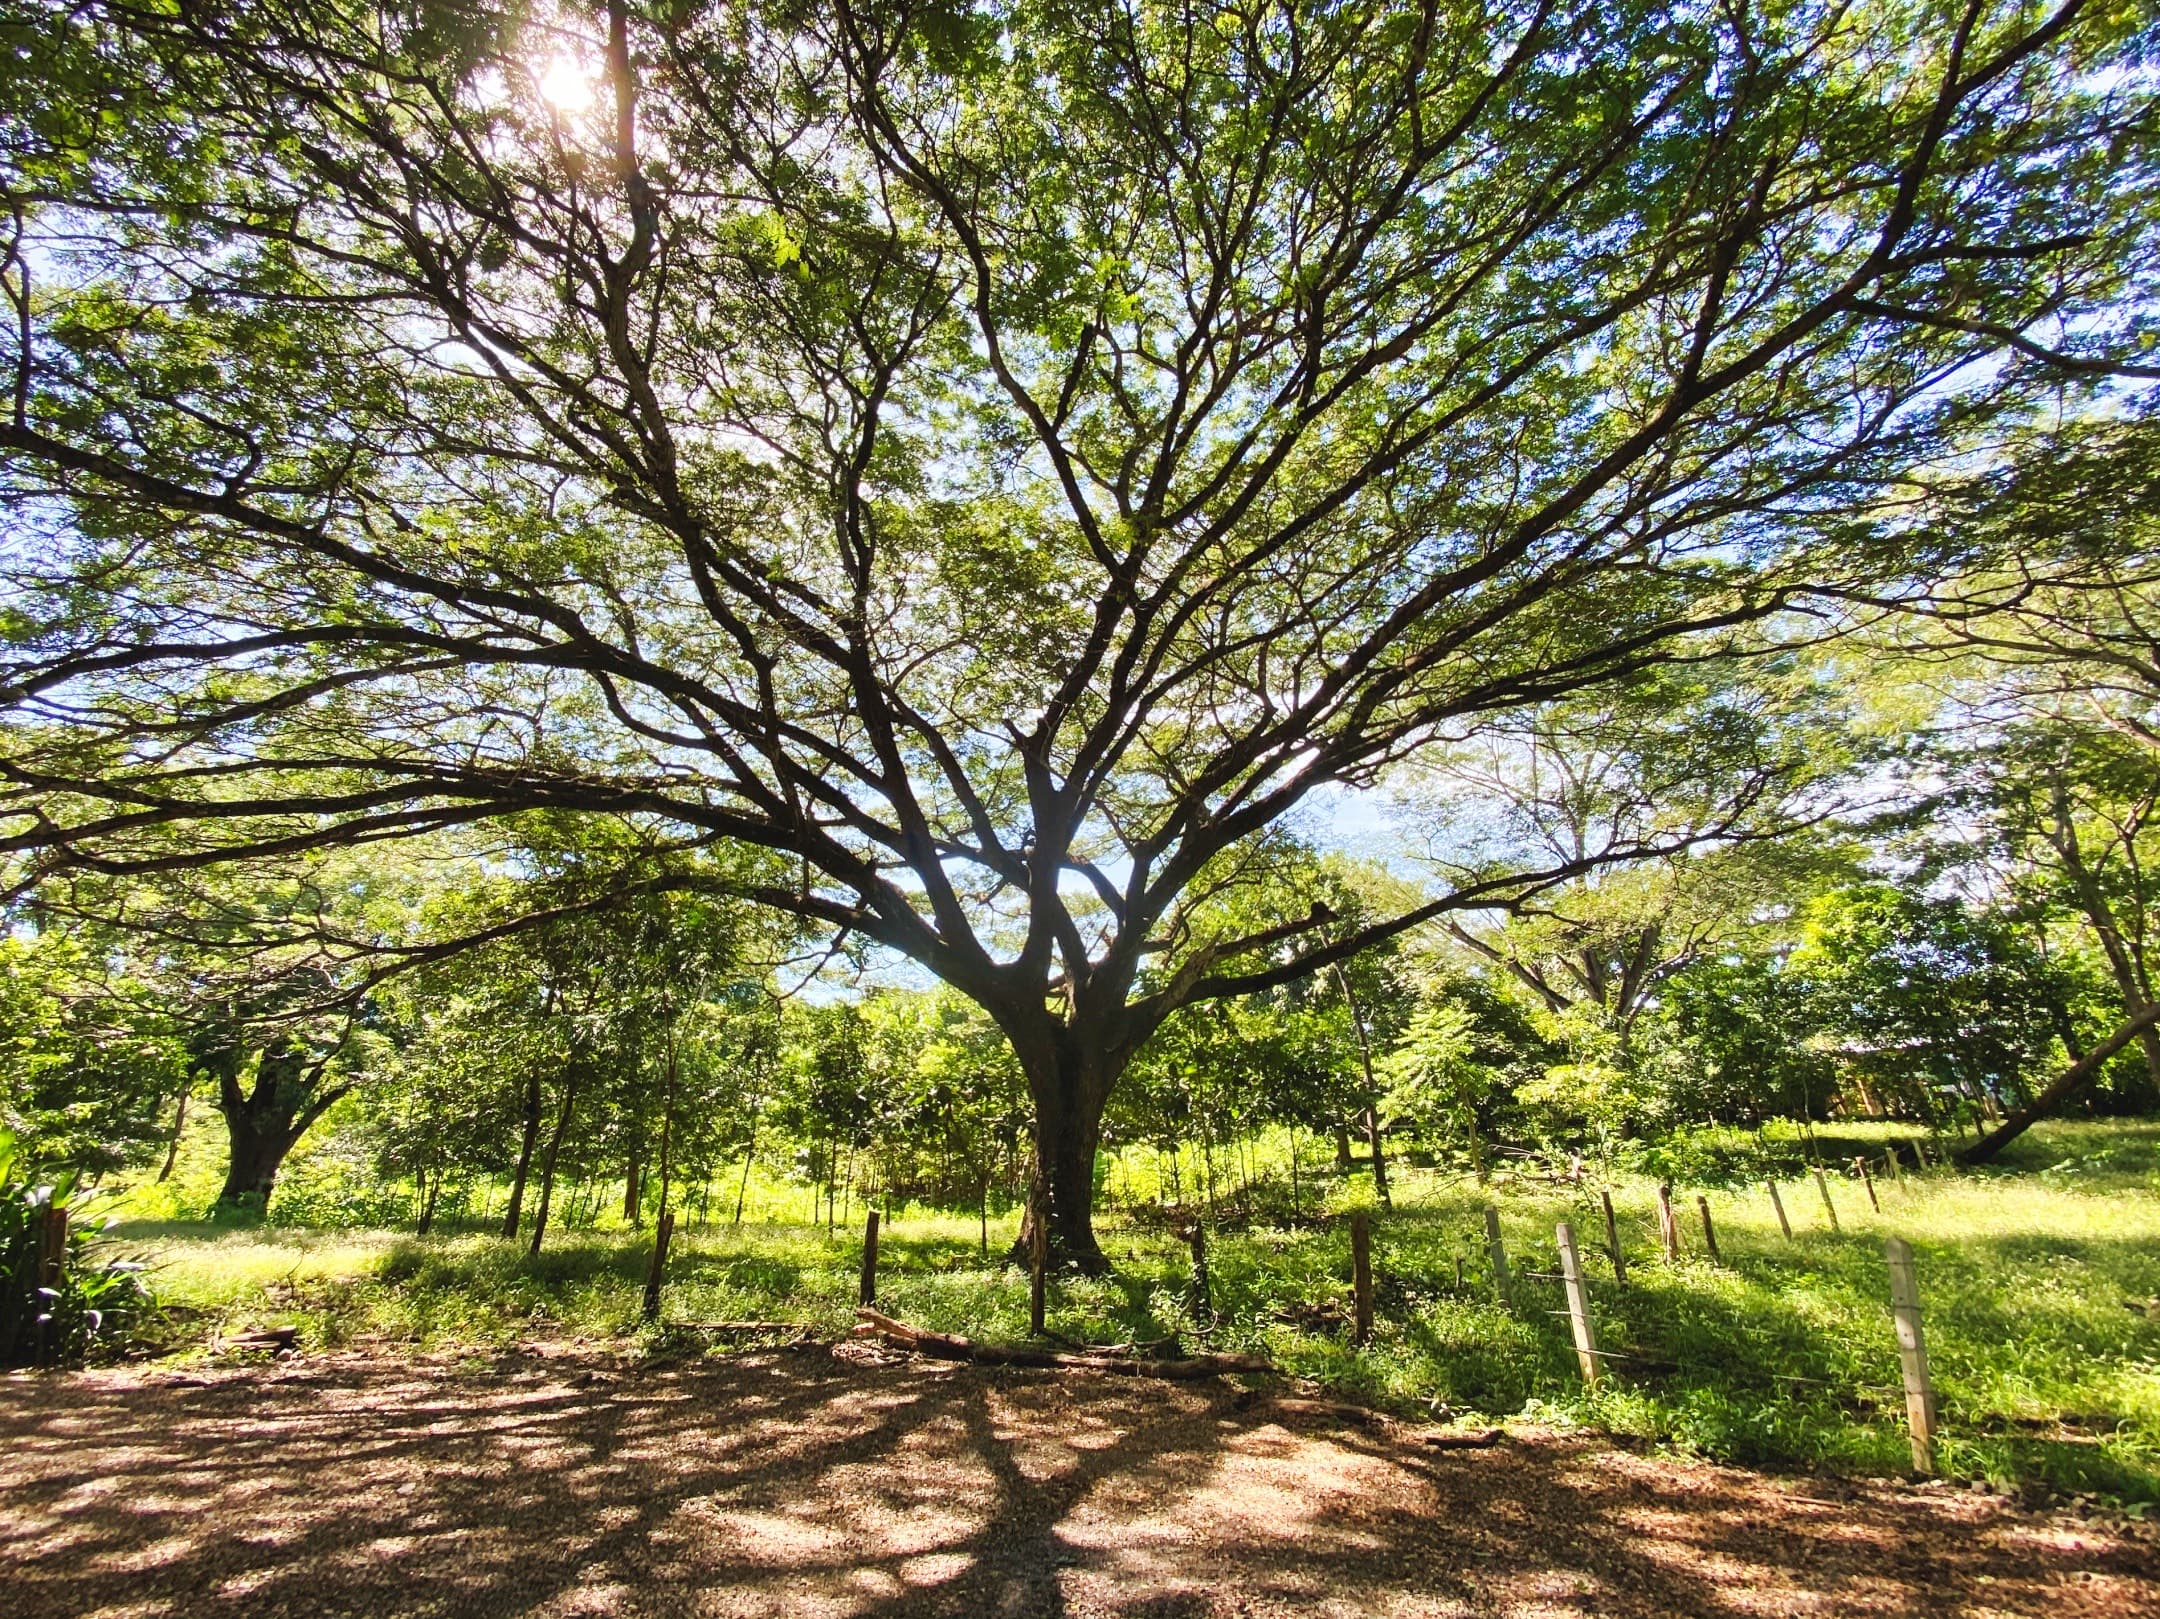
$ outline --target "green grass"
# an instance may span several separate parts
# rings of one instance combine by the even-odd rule
[[[1484,1192],[1463,1177],[1398,1167],[1395,1209],[1373,1215],[1379,1310],[1373,1342],[1354,1349],[1340,1324],[1349,1273],[1347,1206],[1371,1199],[1363,1175],[1307,1186],[1307,1217],[1212,1234],[1213,1343],[1265,1353],[1289,1370],[1394,1408],[1593,1424],[1627,1438],[1738,1461],[1892,1473],[1909,1465],[1882,1243],[1892,1233],[1914,1244],[1950,1472],[2145,1503],[2160,1501],[2160,1325],[2141,1306],[2160,1293],[2160,1123],[2071,1123],[2036,1129],[1998,1168],[1878,1184],[1879,1213],[1856,1181],[1831,1177],[1842,1230],[1833,1233],[1811,1180],[1783,1183],[1795,1240],[1782,1237],[1761,1186],[1736,1182],[1737,1148],[1701,1152],[1723,1263],[1704,1257],[1692,1186],[1679,1189],[1686,1253],[1672,1266],[1657,1251],[1652,1181],[1622,1174],[1610,1180],[1630,1264],[1627,1286],[1613,1283],[1594,1181],[1572,1188],[1509,1175]],[[205,1332],[288,1323],[322,1345],[372,1338],[432,1346],[492,1345],[536,1335],[657,1341],[637,1320],[650,1237],[621,1229],[554,1232],[537,1260],[495,1238],[143,1222],[119,1232],[155,1257],[158,1292]],[[835,1336],[851,1323],[860,1238],[815,1226],[753,1223],[682,1232],[670,1265],[667,1322],[783,1318]],[[1026,1280],[981,1258],[974,1216],[902,1211],[881,1242],[880,1305],[918,1324],[994,1339],[1024,1335]],[[1055,1287],[1052,1330],[1090,1341],[1198,1333],[1188,1309],[1189,1258],[1164,1221],[1111,1213],[1099,1223],[1116,1274]],[[1577,1375],[1555,1272],[1554,1223],[1573,1222],[1614,1375],[1591,1393]],[[1518,1286],[1510,1306],[1494,1299],[1483,1249],[1481,1202],[1498,1204]],[[1878,1147],[1883,1132],[1849,1130],[1824,1153]],[[993,1255],[1012,1239],[1011,1219],[991,1222]],[[1775,1140],[1748,1150],[1786,1156]],[[1311,1217],[1316,1191],[1332,1212]]]

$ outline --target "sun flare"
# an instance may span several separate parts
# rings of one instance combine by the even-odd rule
[[[538,82],[542,97],[557,111],[570,115],[582,113],[592,105],[595,95],[591,80],[583,66],[573,58],[557,57],[540,73]]]

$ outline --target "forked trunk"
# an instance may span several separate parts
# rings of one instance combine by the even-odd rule
[[[280,1040],[261,1053],[252,1088],[241,1087],[237,1057],[220,1067],[218,1105],[227,1127],[230,1152],[227,1177],[218,1199],[219,1206],[264,1214],[282,1164],[301,1136],[350,1087],[341,1085],[320,1093],[314,1091],[329,1058],[311,1060],[308,1051],[294,1042]]]

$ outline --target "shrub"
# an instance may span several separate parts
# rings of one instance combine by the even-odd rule
[[[12,1133],[0,1129],[0,1366],[79,1364],[99,1345],[120,1342],[151,1302],[136,1264],[101,1256],[103,1225],[94,1234],[86,1219],[99,1195],[80,1191],[77,1171],[62,1171],[49,1181],[36,1183]]]

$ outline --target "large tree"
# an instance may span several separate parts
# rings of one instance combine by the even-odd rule
[[[916,961],[984,1007],[1013,1044],[1036,1112],[1037,1200],[1063,1256],[1099,1265],[1088,1204],[1101,1110],[1135,1049],[1180,1004],[1291,980],[1396,929],[1551,877],[1510,871],[1351,931],[1319,909],[1225,936],[1194,905],[1236,878],[1251,842],[1324,783],[1360,784],[1437,734],[1738,637],[1839,565],[1815,537],[1958,429],[2107,372],[2151,262],[2148,28],[2135,8],[1997,0],[1699,5],[1647,0],[1299,0],[559,5],[8,3],[0,163],[8,321],[5,840],[28,868],[138,872],[563,807],[615,812],[677,841],[742,840],[793,863],[751,896]]]

